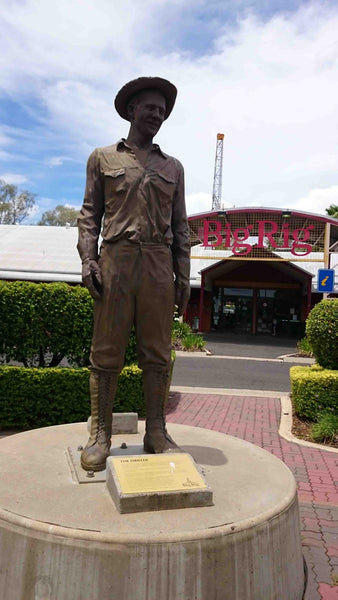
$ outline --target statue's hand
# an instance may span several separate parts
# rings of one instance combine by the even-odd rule
[[[82,281],[89,291],[91,295],[94,299],[100,299],[102,292],[102,275],[100,267],[97,262],[93,259],[86,259],[82,265]]]
[[[190,287],[189,283],[183,283],[176,279],[175,284],[175,304],[177,307],[177,311],[179,316],[183,315],[186,309],[190,296]]]

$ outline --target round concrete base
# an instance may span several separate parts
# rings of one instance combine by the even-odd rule
[[[266,451],[242,440],[208,430],[180,425],[170,425],[169,429],[176,442],[202,465],[206,480],[213,490],[214,506],[122,515],[117,511],[103,482],[78,484],[68,460],[67,447],[85,443],[87,437],[86,424],[82,423],[34,430],[9,437],[0,442],[0,598],[11,600],[239,600],[302,600],[304,581],[295,480],[285,465]],[[131,454],[141,453],[143,424],[139,423],[140,434],[114,436],[113,443],[116,449],[125,441]]]

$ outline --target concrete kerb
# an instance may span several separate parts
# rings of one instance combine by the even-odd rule
[[[292,363],[296,363],[300,365],[302,364],[307,365],[311,365],[315,364],[315,360],[314,358],[306,357],[299,357],[292,355],[282,355],[278,358],[284,362]]]
[[[248,396],[269,397],[280,398],[282,394],[281,392],[261,390],[232,389],[224,388],[212,388],[196,387],[184,386],[178,385],[180,386],[171,386],[169,391],[176,392],[212,395],[227,395],[243,397],[244,396]]]
[[[208,358],[217,359],[254,361],[275,362],[279,363],[282,362],[292,363],[296,363],[300,365],[311,365],[315,363],[315,359],[307,357],[299,357],[292,355],[282,355],[276,358],[250,357],[243,356],[221,355],[216,355],[207,350],[200,351],[193,352],[183,351],[176,351],[176,357],[203,358]]]
[[[281,401],[281,417],[279,430],[279,434],[285,439],[292,442],[300,445],[331,452],[338,454],[338,449],[325,445],[311,442],[304,440],[299,439],[292,434],[292,406],[291,399],[289,395],[284,395],[280,397]]]
[[[181,386],[171,386],[170,391],[175,392],[201,394],[214,395],[237,396],[241,397],[245,396],[256,397],[279,398],[281,402],[281,414],[279,430],[279,435],[288,441],[304,446],[310,447],[318,450],[322,450],[338,454],[338,449],[322,444],[314,443],[299,439],[292,434],[292,405],[290,395],[282,394],[281,392],[261,390],[228,389],[222,388],[208,388]]]
[[[279,358],[271,359],[267,358],[247,357],[238,356],[222,355],[215,355],[210,353],[200,352],[194,352],[176,351],[176,356],[180,357],[180,356],[192,358],[207,359],[223,359],[230,360],[228,359],[235,360],[255,361],[274,362],[284,362]]]

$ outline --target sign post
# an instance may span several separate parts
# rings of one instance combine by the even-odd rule
[[[319,269],[318,272],[318,281],[317,286],[318,292],[327,293],[332,293],[334,290],[334,279],[335,273],[334,269]]]

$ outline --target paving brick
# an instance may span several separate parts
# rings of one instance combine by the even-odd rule
[[[314,505],[314,509],[315,509],[317,513],[319,518],[327,520],[334,520],[334,515],[332,510],[331,507],[327,507],[319,506],[315,503]]]
[[[321,594],[321,598],[324,600],[338,600],[338,587],[336,586],[332,587],[329,585],[325,583],[321,583],[319,586],[319,593]]]
[[[303,519],[304,529],[309,532],[320,532],[320,528],[318,519],[316,518],[312,518],[304,517]]]
[[[314,496],[312,492],[308,492],[301,490],[299,490],[298,493],[298,497],[300,501],[305,501],[312,502],[312,501],[314,498]]]
[[[312,569],[308,569],[308,577],[306,591],[304,600],[322,600],[322,598],[318,590],[318,584]]]
[[[328,521],[330,520],[321,519],[320,522],[321,529],[324,531],[331,532],[335,534],[336,534],[336,538],[338,541],[338,521],[334,520]]]
[[[323,536],[327,545],[331,547],[336,547],[338,550],[338,538],[336,534],[334,532],[326,531],[325,534],[323,532]]]
[[[325,564],[317,563],[313,568],[317,582],[328,583],[326,584],[332,585],[332,578],[333,570],[329,564],[329,563]]]
[[[280,416],[280,400],[276,398],[243,397],[230,395],[175,393],[170,395],[167,418],[168,422],[174,422],[209,428],[244,439],[264,448],[284,461],[293,473],[298,485],[298,496],[300,503],[300,510],[303,552],[309,568],[309,580],[305,600],[338,600],[336,588],[331,587],[330,575],[338,569],[338,551],[337,544],[338,522],[338,492],[336,485],[338,478],[338,456],[321,449],[305,447],[280,437],[278,431]]]
[[[298,485],[298,489],[301,491],[307,491],[311,492],[311,485],[308,483],[302,482],[301,480]]]
[[[319,548],[321,549],[323,545],[323,542],[320,536],[318,539],[312,538],[308,538],[306,534],[304,532],[301,539],[301,543],[303,547],[305,546],[309,546],[315,548]]]

